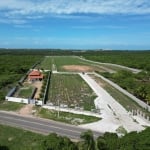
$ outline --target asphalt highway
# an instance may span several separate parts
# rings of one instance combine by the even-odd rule
[[[81,133],[86,131],[86,129],[71,125],[70,125],[63,123],[58,122],[40,118],[32,117],[23,116],[13,113],[6,112],[2,111],[0,111],[0,124],[8,125],[13,127],[17,127],[21,128],[35,132],[43,134],[47,134],[46,135],[50,133],[57,133],[58,135],[70,137],[68,138],[78,140],[80,139],[80,135]],[[103,134],[98,132],[97,132],[93,131],[94,137],[98,137],[99,136]]]

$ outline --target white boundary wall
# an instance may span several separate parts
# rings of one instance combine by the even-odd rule
[[[27,104],[31,101],[28,99],[21,98],[11,97],[7,97],[7,96],[4,98],[8,101],[22,103]],[[43,104],[43,102],[39,100],[37,100],[36,105],[38,105],[42,106]]]
[[[5,99],[8,101],[15,102],[28,104],[28,99],[21,98],[11,97],[7,97],[6,95]]]
[[[100,118],[100,114],[92,112],[80,110],[76,110],[71,108],[63,108],[56,106],[51,106],[43,105],[42,107],[46,109],[55,110],[57,111],[68,112],[76,114],[80,114],[90,116],[94,116]]]
[[[43,105],[43,101],[37,100],[36,103],[36,105],[38,105],[42,106]]]

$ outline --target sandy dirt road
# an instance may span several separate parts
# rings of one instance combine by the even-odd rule
[[[108,131],[111,132],[115,132],[117,128],[121,126],[125,128],[128,132],[133,131],[139,131],[145,129],[139,123],[135,122],[135,121],[125,109],[110,95],[101,87],[100,87],[98,83],[88,75],[86,74],[80,74],[80,75],[87,83],[93,90],[97,95],[98,96],[95,101],[95,103],[96,107],[100,109],[102,120],[97,122],[85,125],[82,125],[82,127],[86,127],[91,129],[94,130],[94,129],[98,131],[104,132]]]

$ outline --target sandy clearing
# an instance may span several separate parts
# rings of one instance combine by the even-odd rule
[[[34,105],[32,104],[28,104],[26,105],[20,109],[18,113],[22,115],[32,115],[32,109]]]
[[[34,96],[35,99],[38,99],[39,97],[39,96],[41,89],[42,85],[42,81],[36,81],[32,83],[32,86],[37,88],[37,90]]]
[[[79,65],[66,65],[62,67],[64,69],[68,71],[72,71],[81,72],[87,72],[94,71],[94,68],[90,67],[91,66]]]
[[[88,128],[94,130],[96,130],[102,132],[116,132],[116,129],[122,126],[129,132],[132,131],[140,131],[144,129],[141,125],[134,121],[134,120],[126,110],[116,101],[115,101],[113,97],[106,92],[103,88],[98,85],[95,80],[92,79],[89,75],[85,74],[80,74],[81,77],[86,81],[96,94],[97,94],[98,98],[95,99],[95,103],[96,107],[100,109],[101,116],[102,120],[94,123],[83,125],[81,125],[81,127]]]

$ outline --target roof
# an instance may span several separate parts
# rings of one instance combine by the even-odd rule
[[[35,75],[37,76],[29,76],[29,79],[43,79],[43,75],[38,75],[40,76]]]
[[[40,76],[41,74],[41,72],[37,70],[34,70],[30,72],[29,75],[30,76]]]

